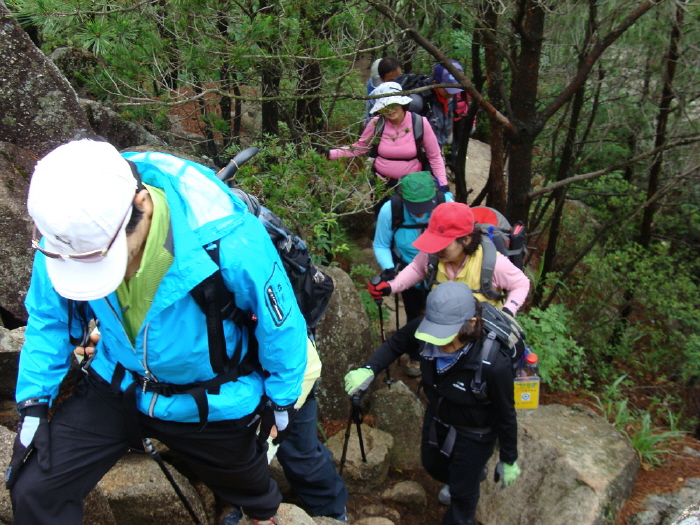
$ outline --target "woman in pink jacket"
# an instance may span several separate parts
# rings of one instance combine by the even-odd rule
[[[514,316],[526,300],[530,286],[530,282],[526,275],[506,257],[498,252],[492,279],[492,289],[504,291],[505,299],[491,299],[479,293],[483,250],[480,244],[481,234],[470,207],[466,204],[455,202],[447,202],[437,206],[433,211],[427,229],[412,245],[419,250],[418,255],[391,281],[382,281],[377,284],[367,283],[370,294],[376,299],[408,289],[426,278],[428,272],[429,254],[437,254],[438,260],[436,279],[437,283],[450,280],[464,283],[469,286],[477,300],[488,302]]]
[[[328,151],[328,157],[332,159],[361,156],[368,153],[377,139],[378,141],[377,155],[374,164],[374,170],[378,177],[384,181],[388,187],[393,187],[404,176],[410,173],[423,171],[421,152],[417,151],[416,142],[413,132],[413,123],[411,113],[406,110],[411,100],[409,96],[393,95],[377,99],[370,114],[384,116],[385,122],[382,136],[376,139],[376,128],[379,116],[373,117],[365,128],[358,141],[353,145]],[[422,145],[432,173],[436,179],[440,190],[445,192],[449,191],[444,162],[435,134],[426,118],[421,116],[423,123],[423,136]],[[397,82],[385,82],[373,91],[372,95],[396,93],[403,91]]]

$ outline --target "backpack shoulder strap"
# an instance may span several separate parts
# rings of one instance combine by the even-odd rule
[[[257,343],[249,325],[254,322],[235,304],[235,295],[226,287],[219,267],[215,272],[197,285],[190,292],[197,303],[205,314],[211,367],[215,373],[220,374],[228,372],[230,366],[235,366],[241,361],[242,345],[237,345],[233,356],[228,360],[223,323],[224,319],[230,318],[239,326],[249,326],[249,352]],[[219,239],[204,248],[218,267],[220,266],[219,247]]]
[[[493,289],[492,281],[496,263],[497,253],[496,247],[490,239],[486,235],[482,235],[481,245],[483,253],[480,280],[480,289],[475,292],[480,293],[490,299],[497,300],[502,299],[503,293]]]
[[[423,127],[423,118],[421,115],[411,112],[414,137],[416,142],[417,150],[418,146],[422,146],[423,142],[423,134],[424,136]]]
[[[426,279],[424,281],[429,291],[436,283],[436,278],[438,267],[439,260],[436,253],[434,254],[429,254],[429,259],[426,274]]]
[[[372,136],[371,146],[367,156],[371,157],[378,157],[378,146],[385,127],[386,119],[383,115],[380,115],[375,125],[375,130]]]
[[[403,225],[404,221],[403,204],[403,200],[402,196],[398,193],[394,193],[390,198],[391,214],[391,225],[392,231],[396,231],[398,229]]]

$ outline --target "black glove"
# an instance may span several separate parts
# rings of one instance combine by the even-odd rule
[[[381,280],[384,281],[390,281],[397,277],[397,272],[396,268],[390,268],[382,271],[380,275]]]
[[[509,309],[504,307],[501,311],[505,313],[511,317],[515,317],[515,316]]]
[[[262,415],[259,437],[265,441],[269,436],[273,425],[277,427],[277,436],[273,439],[272,444],[279,445],[290,434],[293,421],[297,411],[294,407],[294,403],[284,406],[278,406],[273,401],[268,399],[264,407]]]
[[[33,398],[21,402],[19,406],[21,419],[14,445],[10,464],[6,472],[5,483],[8,490],[12,489],[18,478],[22,467],[32,451],[36,451],[39,466],[44,471],[48,471],[51,465],[50,456],[50,441],[47,415],[48,411],[48,398]]]
[[[314,148],[317,153],[324,156],[327,158],[331,157],[330,156],[330,150],[319,145],[314,145]]]

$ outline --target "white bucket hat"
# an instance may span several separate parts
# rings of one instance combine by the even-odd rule
[[[375,114],[385,107],[392,104],[407,105],[412,101],[411,97],[402,95],[395,95],[376,99],[375,103],[370,112],[371,114]],[[396,82],[385,82],[371,92],[370,95],[386,95],[403,91],[401,85]]]
[[[382,59],[380,58],[375,60],[372,64],[370,69],[371,81],[372,86],[375,88],[381,85],[382,81],[379,75],[378,68],[379,64]]]
[[[38,248],[46,257],[47,272],[56,291],[65,298],[76,300],[95,300],[112,293],[124,279],[127,263],[127,246],[125,228],[131,216],[132,204],[137,188],[137,183],[127,162],[114,147],[107,143],[83,139],[59,146],[38,162],[31,180],[27,204],[29,213],[43,238],[43,245]]]

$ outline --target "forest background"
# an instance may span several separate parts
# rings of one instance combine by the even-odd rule
[[[370,173],[363,158],[330,162],[315,152],[315,146],[336,147],[354,142],[361,129],[367,95],[356,66],[359,61],[394,55],[402,61],[404,71],[430,74],[433,64],[453,57],[465,65],[465,74],[450,70],[474,101],[460,124],[491,146],[489,181],[480,195],[469,195],[470,202],[499,208],[512,222],[523,221],[529,231],[527,272],[534,285],[528,303],[519,318],[539,358],[546,391],[583,393],[631,440],[646,467],[661,464],[664,440],[698,429],[700,408],[697,385],[700,368],[700,164],[698,152],[700,139],[700,7],[689,0],[628,1],[440,0],[240,0],[11,0],[6,2],[35,42],[47,55],[59,46],[83,47],[99,58],[99,68],[79,79],[89,96],[220,167],[245,146],[256,145],[262,151],[236,175],[240,187],[256,195],[305,238],[316,257],[343,266],[361,287],[373,270],[362,262],[344,218],[371,209],[366,198]],[[468,155],[468,133],[464,133],[453,175],[456,199],[466,203],[468,187],[463,168]],[[185,134],[172,127],[173,116],[186,114],[197,128]],[[371,316],[377,313],[366,292],[362,292]]]

